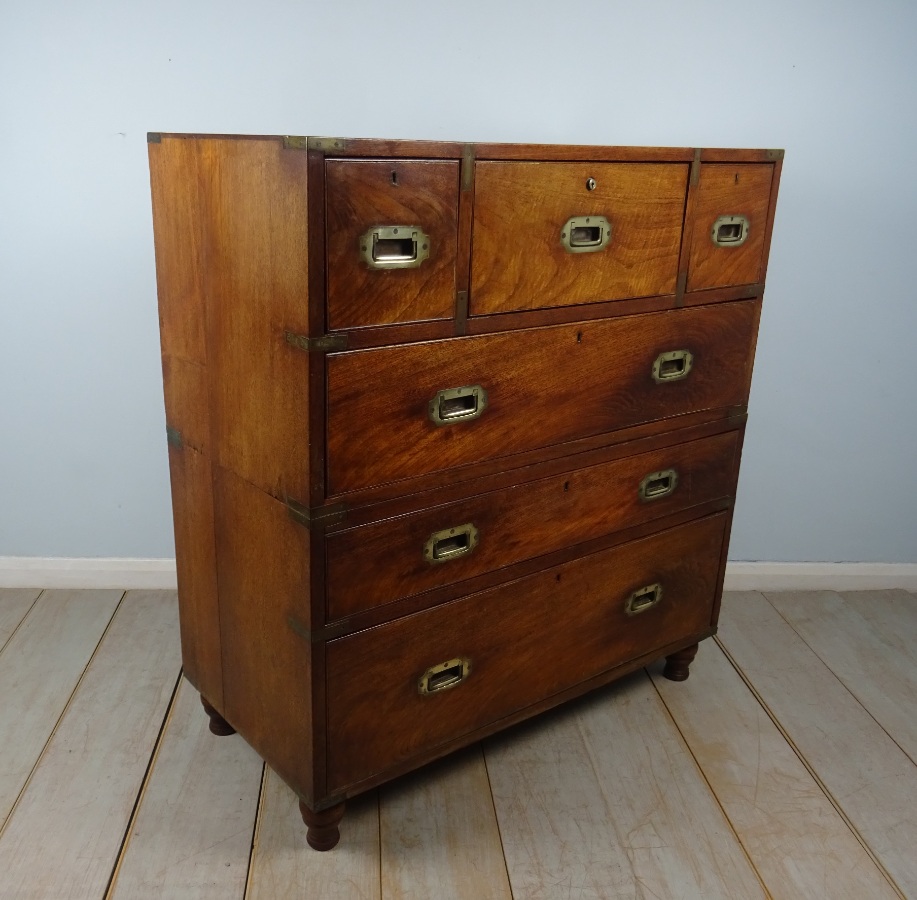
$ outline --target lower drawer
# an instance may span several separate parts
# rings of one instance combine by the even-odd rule
[[[341,790],[451,740],[461,737],[640,655],[704,631],[710,626],[727,514],[722,513],[577,560],[327,644],[328,790]]]

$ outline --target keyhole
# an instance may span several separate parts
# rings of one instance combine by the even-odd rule
[[[739,180],[739,175],[740,174],[736,173],[734,183],[737,184],[738,184]]]
[[[397,173],[396,171],[392,171],[391,178],[393,186],[398,184],[397,179]]]
[[[577,343],[581,343],[582,339],[582,332],[577,332]]]

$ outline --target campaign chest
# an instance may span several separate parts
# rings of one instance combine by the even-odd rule
[[[476,144],[314,138],[150,134],[149,141],[164,383],[185,674],[201,693],[215,733],[239,732],[299,796],[312,847],[334,847],[345,799],[664,656],[668,677],[684,680],[698,643],[716,629],[782,151]]]

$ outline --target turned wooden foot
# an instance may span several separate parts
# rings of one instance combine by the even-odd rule
[[[330,850],[337,845],[340,837],[338,826],[343,817],[345,810],[344,802],[320,811],[313,811],[301,800],[299,806],[303,820],[308,827],[307,834],[307,842],[314,849],[320,851]]]
[[[202,695],[201,702],[205,711],[208,715],[210,720],[209,725],[209,729],[213,734],[221,736],[228,736],[236,733],[236,731]]]
[[[666,662],[663,674],[665,678],[675,681],[683,681],[687,679],[689,675],[689,668],[698,651],[698,644],[694,644],[666,657]]]

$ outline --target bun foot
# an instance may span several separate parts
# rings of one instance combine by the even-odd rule
[[[301,800],[299,806],[303,820],[308,827],[306,839],[309,845],[317,851],[325,851],[330,850],[336,846],[340,837],[338,826],[343,817],[345,810],[344,802],[323,810],[313,811]]]
[[[666,662],[663,674],[665,678],[675,681],[683,681],[687,679],[689,675],[689,668],[698,651],[698,644],[694,644],[666,657]]]
[[[219,736],[228,736],[236,733],[236,731],[202,695],[201,700],[202,705],[210,720],[209,724],[209,728],[212,733]]]

